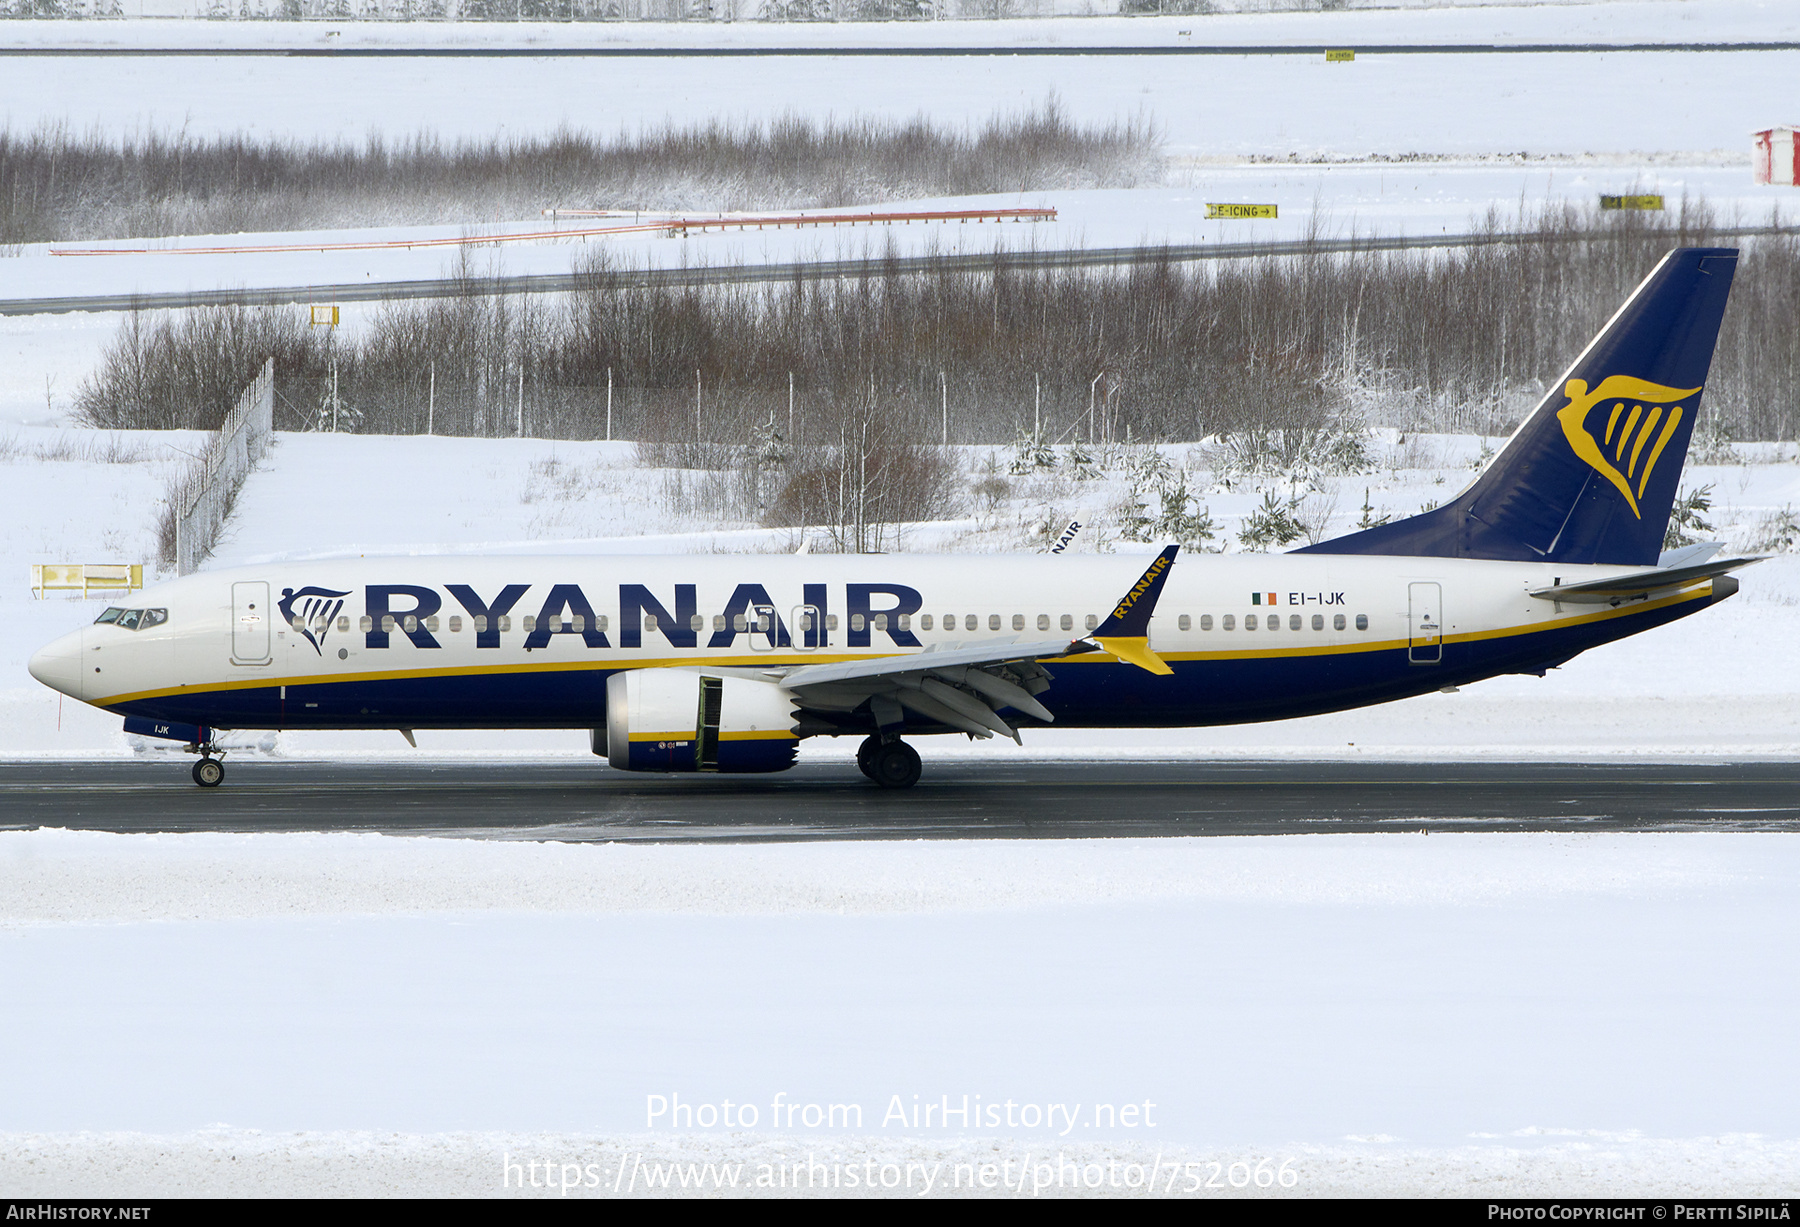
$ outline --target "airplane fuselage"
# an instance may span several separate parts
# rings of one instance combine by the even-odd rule
[[[33,671],[65,692],[118,714],[225,729],[600,728],[606,720],[607,676],[622,670],[670,668],[726,671],[769,680],[808,665],[1085,634],[1106,614],[1143,565],[1139,556],[741,556],[408,557],[284,563],[194,574],[144,591],[130,605],[166,611],[166,621],[136,629],[96,623],[65,637],[34,658]],[[1149,646],[1174,672],[1161,677],[1096,650],[1045,662],[1055,681],[1038,696],[1060,727],[1184,727],[1271,720],[1364,706],[1509,673],[1539,673],[1586,649],[1698,611],[1736,590],[1733,580],[1704,580],[1616,605],[1556,603],[1529,591],[1604,577],[1632,568],[1381,556],[1185,554],[1173,568],[1149,626]]]

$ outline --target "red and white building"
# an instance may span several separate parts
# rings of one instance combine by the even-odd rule
[[[1800,141],[1796,140],[1797,128],[1790,126],[1778,126],[1754,134],[1754,183],[1761,184],[1800,186]]]

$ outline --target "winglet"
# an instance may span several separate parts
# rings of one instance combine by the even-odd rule
[[[1180,548],[1179,544],[1169,546],[1154,560],[1140,578],[1120,600],[1111,613],[1087,638],[1117,658],[1159,675],[1169,675],[1174,671],[1148,647],[1148,626],[1168,573]]]

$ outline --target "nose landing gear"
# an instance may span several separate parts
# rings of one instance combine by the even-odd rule
[[[917,752],[909,745],[898,739],[884,741],[879,733],[866,738],[857,751],[857,764],[861,773],[885,789],[906,789],[917,783],[921,773],[921,763]]]

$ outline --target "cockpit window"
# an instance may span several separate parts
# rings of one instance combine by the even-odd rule
[[[96,620],[96,624],[113,624],[123,629],[137,630],[150,628],[165,623],[168,619],[166,608],[137,609],[123,609],[114,607],[106,609]]]

